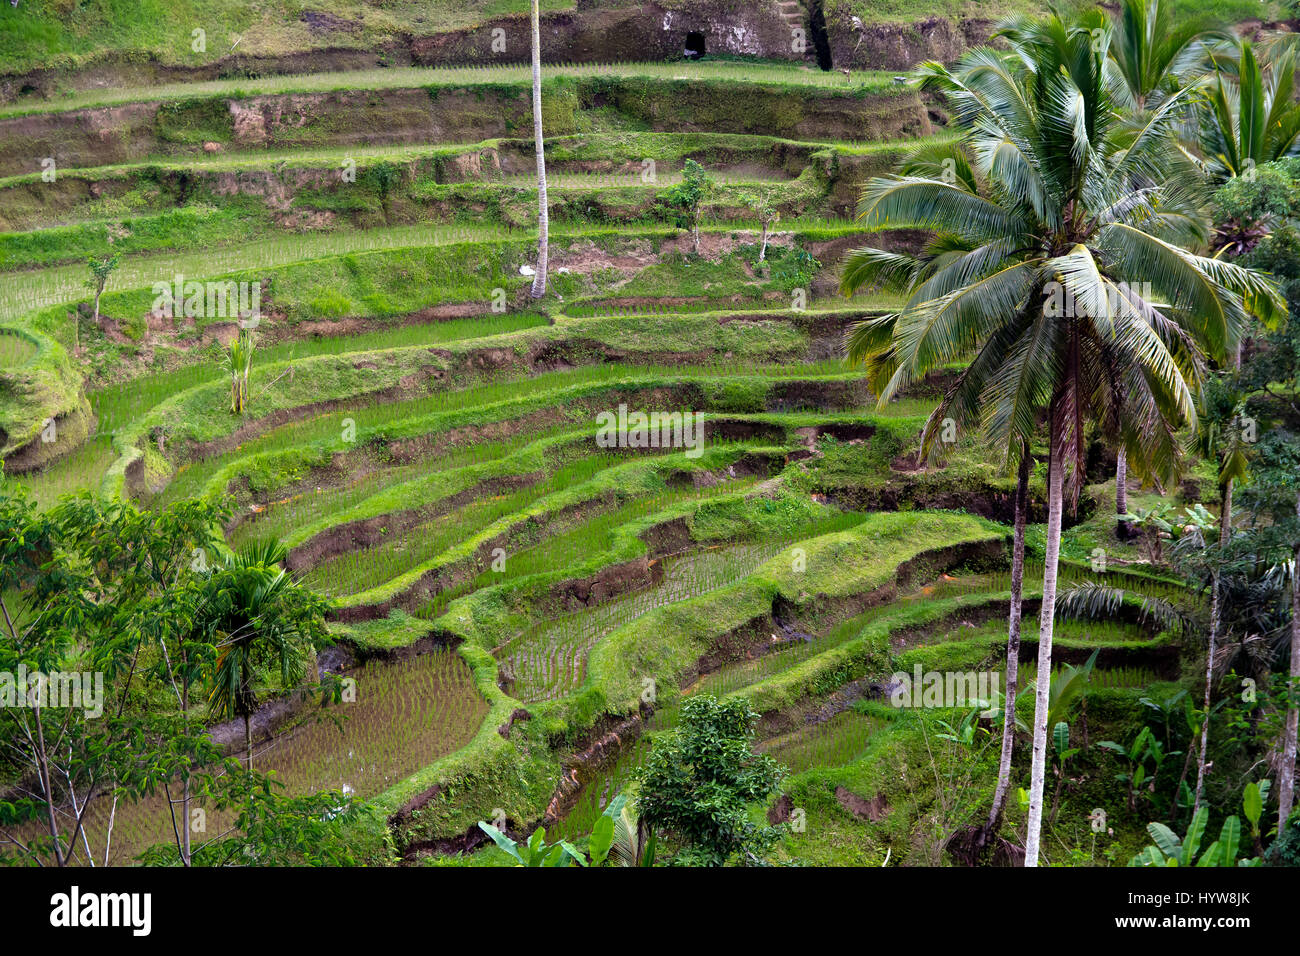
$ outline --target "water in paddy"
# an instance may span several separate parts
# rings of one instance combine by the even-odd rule
[[[254,768],[273,773],[291,795],[337,788],[362,799],[370,799],[420,769],[469,743],[489,709],[473,685],[471,671],[453,651],[436,651],[402,662],[370,662],[348,673],[357,681],[356,702],[329,708],[343,720],[313,719],[320,713],[314,707],[306,719],[271,739],[254,745]],[[118,805],[113,825],[109,864],[128,865],[146,846],[173,840],[171,820],[165,796],[161,793],[138,803]],[[90,845],[101,865],[110,805],[102,800],[90,812]],[[224,814],[208,811],[206,836],[217,837],[230,822]],[[77,863],[85,864],[83,847]]]

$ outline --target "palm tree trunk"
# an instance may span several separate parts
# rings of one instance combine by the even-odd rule
[[[250,715],[246,712],[243,717],[245,733],[246,755],[246,764],[248,769],[251,769],[253,764],[253,751],[251,729]]]
[[[1127,456],[1126,449],[1120,447],[1117,454],[1116,475],[1116,512],[1118,518],[1128,513],[1127,502]],[[1132,526],[1129,522],[1117,519],[1117,535],[1123,540],[1127,540],[1131,535]]]
[[[1009,787],[1015,732],[1015,700],[1018,688],[1018,659],[1021,637],[1022,586],[1023,582],[1028,486],[1031,459],[1027,441],[1022,448],[1018,472],[1014,506],[1014,529],[1011,576],[1011,588],[1004,702],[1002,746],[997,783],[987,826],[990,836],[1000,828]]]
[[[1047,723],[1048,716],[1054,616],[1057,586],[1057,575],[1063,513],[1063,480],[1064,464],[1061,453],[1061,424],[1054,404],[1051,412],[1048,493],[1048,516],[1036,683],[1036,692],[1028,826],[1026,840],[1025,867],[1037,867],[1040,847],[1048,732]]]
[[[545,295],[547,284],[549,220],[542,120],[539,0],[533,0],[531,10],[532,97],[536,161],[538,184],[539,224],[538,253],[536,271],[530,294],[535,300]]]
[[[1210,623],[1205,672],[1204,706],[1197,766],[1197,778],[1193,809],[1193,816],[1200,806],[1204,786],[1210,717],[1214,661],[1221,627],[1222,607],[1220,591],[1220,572],[1217,568],[1212,574]],[[1233,480],[1229,479],[1224,485],[1221,498],[1221,509],[1219,543],[1221,547],[1228,543],[1231,528],[1233,497]]]
[[[1279,776],[1279,802],[1278,835],[1282,835],[1294,804],[1294,787],[1297,753],[1297,739],[1300,726],[1300,711],[1293,697],[1288,707],[1284,737],[1283,760]],[[1300,544],[1295,550],[1292,574],[1292,610],[1290,666],[1290,690],[1293,695],[1300,692]],[[1300,494],[1296,501],[1297,518],[1300,519]]]

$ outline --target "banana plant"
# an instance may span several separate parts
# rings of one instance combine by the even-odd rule
[[[1262,835],[1260,824],[1264,806],[1267,800],[1271,782],[1267,779],[1257,782],[1252,782],[1246,786],[1243,796],[1243,810],[1251,829],[1251,837],[1257,853],[1260,852]]]
[[[568,842],[562,840],[550,846],[545,841],[545,828],[539,826],[526,843],[519,843],[489,823],[480,821],[478,825],[494,842],[498,847],[516,860],[519,867],[563,867],[576,863],[581,866],[587,866],[586,857]]]
[[[1116,775],[1116,780],[1127,785],[1129,808],[1135,809],[1140,798],[1154,789],[1154,781],[1164,761],[1181,751],[1167,752],[1148,726],[1143,728],[1128,747],[1113,741],[1102,741],[1097,746],[1116,753],[1128,764],[1124,771]],[[1148,760],[1154,765],[1149,775],[1147,771]]]
[[[1187,689],[1182,689],[1162,701],[1157,701],[1149,697],[1141,697],[1138,703],[1153,710],[1160,716],[1164,726],[1164,734],[1166,747],[1171,744],[1171,734],[1172,730],[1171,723],[1172,718],[1178,711],[1179,705],[1187,696]]]
[[[602,815],[595,823],[587,845],[591,865],[602,866],[612,853],[626,865],[652,866],[654,853],[653,836],[644,848],[639,845],[636,822],[626,807],[626,795],[620,794],[613,799]],[[539,826],[526,843],[519,843],[491,824],[480,821],[477,826],[494,841],[497,846],[516,860],[519,867],[561,867],[575,864],[585,867],[589,865],[587,855],[570,843],[562,840],[550,845],[545,842],[545,829]]]
[[[947,740],[965,747],[971,747],[980,733],[986,734],[989,732],[978,724],[979,718],[987,710],[982,706],[977,706],[966,713],[960,723],[955,726],[943,720],[935,721],[943,732],[936,735],[939,739]]]
[[[1146,548],[1148,560],[1154,565],[1162,564],[1164,559],[1162,538],[1166,537],[1173,538],[1175,534],[1174,522],[1176,521],[1173,505],[1164,504],[1149,508],[1140,508],[1135,512],[1123,514],[1117,520],[1130,524],[1141,531]]]
[[[1052,735],[1055,765],[1054,770],[1057,775],[1057,784],[1053,798],[1052,807],[1049,819],[1049,826],[1054,825],[1059,807],[1061,795],[1066,777],[1066,768],[1069,760],[1080,752],[1081,748],[1069,746],[1070,726],[1066,721],[1059,721],[1054,726]]]
[[[1259,857],[1238,859],[1241,843],[1242,830],[1240,819],[1234,815],[1227,818],[1222,825],[1218,839],[1201,850],[1209,815],[1209,807],[1201,806],[1194,815],[1186,835],[1180,839],[1175,831],[1163,823],[1153,822],[1146,825],[1153,842],[1130,860],[1129,866],[1145,866],[1250,867],[1259,866]],[[1243,802],[1245,811],[1256,833],[1268,787],[1268,780],[1259,784],[1251,783],[1246,789]]]
[[[1238,865],[1252,865],[1251,861],[1237,861],[1241,830],[1240,819],[1233,815],[1224,821],[1219,838],[1200,852],[1209,813],[1208,807],[1201,807],[1194,816],[1186,835],[1180,840],[1176,832],[1163,823],[1151,822],[1146,829],[1154,842],[1131,859],[1129,865],[1135,867],[1154,866],[1177,867],[1228,867]]]

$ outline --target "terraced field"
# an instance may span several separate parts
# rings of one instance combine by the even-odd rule
[[[333,646],[317,663],[356,682],[360,702],[337,726],[297,697],[270,699],[254,725],[257,766],[275,770],[293,794],[336,786],[374,804],[405,861],[481,863],[479,821],[505,817],[510,831],[583,835],[691,695],[745,696],[761,714],[761,747],[791,769],[787,786],[811,822],[782,846],[787,857],[877,863],[882,841],[862,838],[880,814],[836,793],[902,795],[874,777],[882,749],[912,740],[916,722],[888,703],[891,674],[918,665],[998,670],[1004,650],[1011,489],[1000,458],[962,436],[946,469],[918,469],[907,457],[944,381],[925,381],[884,409],[840,356],[846,326],[893,304],[887,296],[836,297],[838,261],[861,236],[851,217],[859,186],[919,143],[946,137],[918,96],[884,76],[721,64],[558,69],[547,80],[551,276],[546,298],[528,298],[536,216],[524,69],[395,69],[81,92],[64,101],[22,100],[0,111],[0,445],[8,492],[21,488],[43,508],[76,491],[159,511],[191,497],[228,497],[233,509],[222,536],[232,549],[273,537],[289,549],[284,567],[327,600]],[[1165,635],[1134,623],[1103,628],[1071,622],[1056,635],[1067,664],[1102,648],[1097,687],[1129,695],[1175,676],[1180,664]],[[226,357],[241,316],[156,305],[173,280],[256,284],[263,298],[245,410],[233,414]],[[169,837],[164,800],[119,809],[117,862]],[[600,415],[620,410],[699,416],[697,433],[654,448],[633,423],[602,431]],[[697,250],[668,198],[692,160],[712,177]],[[95,315],[84,260],[119,255]],[[95,140],[97,110],[131,123]],[[229,753],[242,752],[241,729],[215,729]],[[30,162],[54,151],[56,180]],[[759,206],[774,209],[765,249]],[[1076,562],[1066,580],[1096,577]]]

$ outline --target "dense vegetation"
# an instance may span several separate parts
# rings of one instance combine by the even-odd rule
[[[532,65],[429,67],[332,60],[312,74],[230,59],[230,49],[167,55],[186,16],[217,18],[253,58],[319,52],[346,4],[295,21],[277,4],[99,5],[80,23],[59,2],[0,7],[6,74],[0,120],[0,741],[0,859],[9,864],[566,866],[959,865],[1295,865],[1300,853],[1295,791],[1300,637],[1300,119],[1289,35],[1230,30],[1231,8],[1132,0],[1048,14],[967,3],[921,14],[1011,16],[907,77],[743,60],[551,67],[541,27],[563,4],[367,5],[341,47],[364,53],[510,17],[532,28]],[[836,3],[825,17],[890,30],[914,11]],[[90,89],[84,79],[140,57],[142,87]]]

